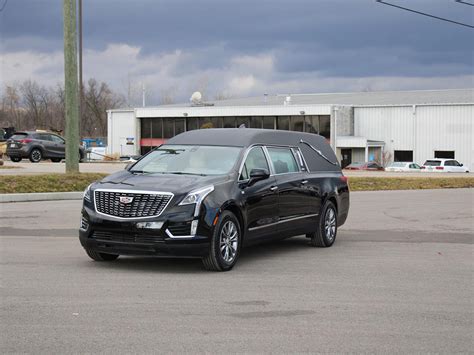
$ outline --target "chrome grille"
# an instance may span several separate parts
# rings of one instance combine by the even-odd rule
[[[174,195],[170,193],[156,192],[145,192],[122,190],[94,190],[95,205],[97,212],[107,215],[120,218],[142,218],[159,216],[164,210]]]
[[[94,231],[90,237],[98,241],[108,242],[106,241],[113,242],[128,243],[149,244],[158,243],[163,241],[163,237],[160,235],[148,235],[132,233],[127,234],[127,233],[114,232],[102,231]]]

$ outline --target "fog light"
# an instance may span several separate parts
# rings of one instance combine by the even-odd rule
[[[193,220],[191,224],[191,229],[190,234],[193,236],[195,236],[197,231],[198,221],[199,220]]]
[[[139,222],[137,223],[136,224],[136,228],[145,229],[161,229],[163,225],[164,222]]]
[[[80,227],[81,230],[87,231],[89,227],[89,224],[87,220],[84,216],[81,216]]]

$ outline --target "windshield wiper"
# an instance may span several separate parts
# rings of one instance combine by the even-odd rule
[[[172,171],[174,172],[166,172],[164,173],[170,174],[187,175],[206,176],[207,176],[206,174],[198,173],[182,172],[176,171]]]
[[[150,173],[149,171],[137,170],[130,170],[131,173],[141,174],[145,174]]]

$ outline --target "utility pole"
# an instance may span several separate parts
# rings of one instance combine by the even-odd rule
[[[83,114],[83,70],[82,63],[83,63],[82,59],[83,55],[82,56],[83,46],[83,36],[82,31],[83,33],[82,18],[82,0],[78,0],[78,21],[79,43],[79,47],[78,51],[79,51],[78,57],[79,65],[79,118],[79,133],[81,130],[81,126]]]
[[[63,0],[64,41],[65,89],[65,105],[66,123],[65,127],[66,143],[66,173],[79,173],[79,126],[78,119],[79,115],[78,94],[77,48],[76,23],[76,0]]]

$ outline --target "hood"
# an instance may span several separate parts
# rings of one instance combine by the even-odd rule
[[[127,189],[128,190],[143,190],[156,191],[171,192],[176,195],[187,193],[193,190],[213,184],[217,184],[225,182],[231,179],[230,175],[208,176],[186,175],[153,173],[141,174],[135,174],[125,170],[120,172],[115,173],[94,184],[93,188]]]

